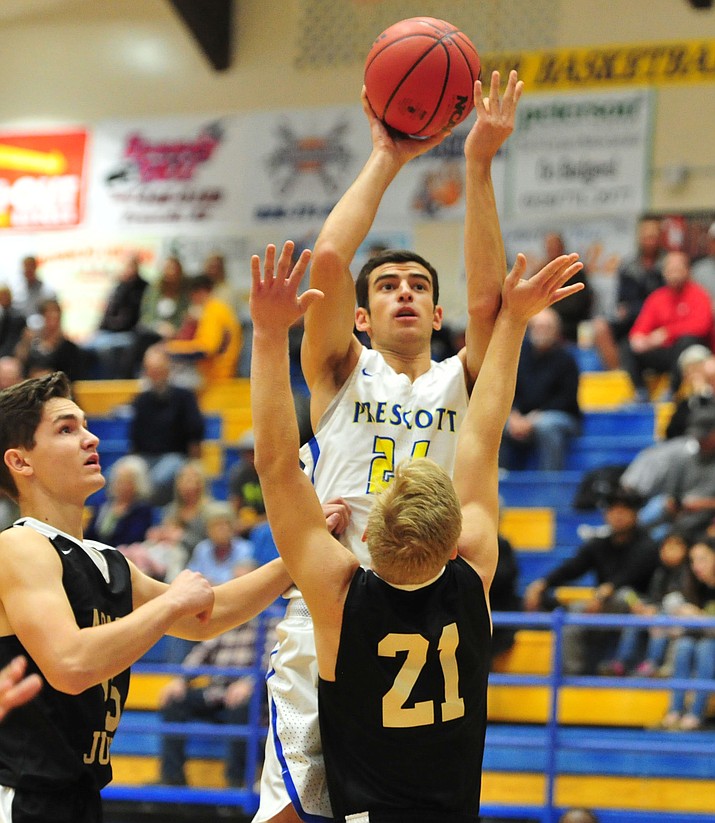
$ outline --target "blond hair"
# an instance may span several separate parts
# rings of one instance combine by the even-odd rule
[[[449,475],[431,459],[421,458],[413,461],[403,461],[397,468],[393,482],[378,496],[369,515],[366,532],[368,547],[376,572],[390,582],[397,584],[416,584],[424,582],[435,576],[447,562],[455,548],[461,531],[462,521],[461,507]]]

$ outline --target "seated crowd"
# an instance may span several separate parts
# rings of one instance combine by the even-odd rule
[[[596,582],[591,598],[567,606],[588,613],[693,616],[715,616],[715,374],[712,259],[715,254],[715,223],[709,231],[709,254],[693,266],[684,252],[663,250],[657,220],[644,220],[639,227],[639,251],[618,270],[612,308],[599,308],[591,287],[532,318],[520,361],[514,405],[504,433],[499,463],[507,472],[531,467],[546,471],[563,470],[571,441],[580,434],[583,413],[578,402],[579,373],[576,346],[587,323],[603,367],[625,369],[633,382],[636,402],[651,401],[648,375],[665,373],[674,410],[663,439],[639,454],[602,498],[605,527],[587,536],[570,557],[518,592],[518,558],[503,538],[494,610],[549,610],[561,605],[557,588],[592,572]],[[127,454],[111,466],[104,502],[89,509],[86,536],[118,547],[149,575],[169,582],[187,566],[217,583],[262,564],[277,554],[267,525],[250,434],[241,442],[240,459],[227,479],[227,500],[214,500],[201,460],[205,427],[196,392],[214,379],[239,375],[244,307],[228,283],[222,257],[211,255],[199,276],[187,277],[178,258],[169,257],[155,282],[143,280],[139,259],[131,257],[110,296],[95,335],[80,347],[63,334],[61,302],[39,279],[34,257],[23,262],[27,296],[14,303],[10,289],[0,286],[0,388],[30,376],[63,369],[71,379],[143,377],[142,391],[134,398]],[[635,628],[594,632],[571,626],[565,637],[566,673],[715,678],[715,631]],[[244,724],[253,682],[214,677],[208,685],[177,677],[160,695],[165,720],[209,719]],[[251,665],[255,655],[255,625],[250,623],[212,642],[194,645],[178,642],[167,652],[169,663]],[[707,722],[709,691],[674,691],[662,727],[693,731]],[[167,784],[186,784],[184,739],[167,736],[162,749],[161,780]],[[246,754],[240,741],[231,747],[225,768],[229,785],[241,785]],[[349,514],[335,504],[326,508],[329,525],[342,529]],[[547,258],[560,254],[564,242],[554,233],[545,239]],[[505,652],[514,642],[514,631],[500,630],[495,652]],[[3,499],[0,510],[3,529],[15,518],[11,505]],[[455,344],[443,334],[438,357],[452,355]]]

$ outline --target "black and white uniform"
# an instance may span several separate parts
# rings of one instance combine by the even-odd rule
[[[130,674],[128,670],[77,695],[66,694],[55,689],[44,679],[40,694],[27,704],[12,711],[0,726],[0,823],[97,823],[102,820],[99,790],[111,780],[110,748],[128,692]],[[95,541],[80,541],[32,518],[22,518],[13,527],[33,528],[48,538],[60,557],[63,568],[63,584],[78,626],[85,629],[124,617],[132,611],[132,592],[130,571],[127,561],[119,551]],[[0,667],[21,653],[28,658],[28,671],[43,675],[15,635],[0,637]]]
[[[335,681],[319,680],[320,728],[334,818],[362,823],[394,823],[408,820],[414,823],[463,823],[478,820],[482,762],[486,725],[486,702],[491,640],[490,620],[482,581],[476,571],[461,558],[449,562],[440,577],[418,588],[391,586],[369,570],[359,569],[352,580],[344,608]]]
[[[455,458],[457,434],[469,402],[463,363],[457,356],[432,364],[430,369],[413,381],[406,375],[393,370],[378,351],[363,348],[357,365],[324,414],[311,441],[302,447],[300,457],[321,501],[340,496],[351,506],[351,522],[341,540],[366,567],[371,561],[362,538],[374,497],[392,480],[396,466],[406,458],[428,456],[451,474]],[[267,677],[270,706],[270,725],[261,780],[260,807],[252,823],[264,823],[292,802],[302,819],[314,822],[332,819],[320,741],[317,693],[318,680],[312,620],[298,589],[292,590],[285,620],[277,627],[278,641]]]

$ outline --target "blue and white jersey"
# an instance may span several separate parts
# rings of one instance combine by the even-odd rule
[[[458,430],[464,418],[468,403],[464,367],[457,356],[432,364],[430,369],[412,382],[407,375],[394,372],[379,352],[364,347],[357,365],[320,420],[314,437],[301,448],[300,457],[321,501],[341,496],[352,508],[351,522],[341,540],[365,566],[371,565],[366,545],[362,540],[374,496],[392,480],[396,466],[404,459],[412,457],[429,457],[452,475]]]

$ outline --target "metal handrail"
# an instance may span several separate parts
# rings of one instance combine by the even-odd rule
[[[505,817],[530,817],[544,823],[555,823],[562,810],[556,804],[555,793],[559,752],[566,749],[600,750],[613,749],[613,744],[590,735],[580,741],[564,741],[560,733],[559,704],[564,687],[589,688],[612,688],[623,684],[625,678],[564,675],[562,671],[563,651],[563,633],[566,626],[575,625],[593,628],[670,627],[715,631],[715,618],[618,615],[586,615],[558,609],[551,613],[494,612],[493,619],[494,626],[546,629],[554,633],[554,643],[550,671],[545,675],[491,673],[490,685],[546,686],[549,690],[549,703],[543,741],[529,741],[508,732],[489,733],[490,745],[517,745],[521,747],[546,748],[545,800],[541,806],[482,804],[482,814]],[[247,725],[217,726],[209,723],[160,723],[154,729],[161,734],[210,737],[245,737],[247,748],[246,789],[209,789],[159,786],[143,787],[111,785],[102,791],[106,799],[229,805],[241,806],[245,813],[252,814],[258,808],[258,796],[254,788],[266,733],[265,725],[261,721],[262,689],[253,689]],[[256,665],[249,667],[196,667],[189,669],[180,665],[142,662],[135,665],[132,671],[148,673],[169,673],[185,677],[226,675],[234,677],[253,676],[258,684],[265,676],[261,653],[256,655]],[[715,680],[627,677],[627,683],[639,689],[715,689]],[[679,822],[699,823],[709,815],[629,811],[620,812],[620,820],[642,821],[646,818],[654,823],[667,823],[677,818]],[[659,750],[698,755],[712,755],[712,745],[701,744],[695,735],[666,742],[658,739]],[[277,614],[273,610],[263,614],[256,639],[256,649],[264,649],[267,620]],[[624,751],[642,751],[642,740],[636,745],[619,738],[618,747]],[[614,820],[614,810],[603,810],[606,819]]]

